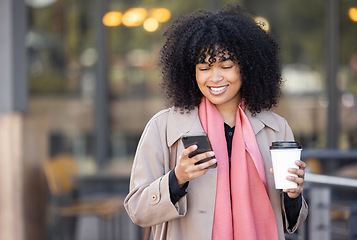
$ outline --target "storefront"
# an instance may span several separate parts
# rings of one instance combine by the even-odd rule
[[[25,212],[21,239],[43,239],[44,231],[34,230],[46,225],[45,208],[48,204],[46,185],[38,174],[43,174],[42,163],[63,154],[69,155],[75,161],[79,175],[84,179],[90,176],[102,176],[105,172],[127,183],[136,146],[147,121],[157,112],[166,106],[160,92],[160,71],[157,66],[159,51],[163,41],[162,35],[166,28],[178,15],[188,13],[198,9],[218,9],[232,1],[218,0],[181,1],[163,0],[107,0],[5,0],[0,3],[0,28],[4,34],[0,39],[0,48],[2,52],[0,68],[4,78],[0,82],[0,112],[3,118],[17,112],[23,115],[22,122],[24,143],[32,147],[22,148],[23,157],[17,164],[26,166],[23,179],[33,179],[32,186],[40,195],[36,195],[31,189],[26,192],[35,209]],[[250,12],[266,19],[270,31],[280,45],[280,55],[285,82],[283,97],[275,111],[286,118],[293,130],[296,138],[304,148],[319,151],[326,149],[347,150],[357,148],[357,6],[354,0],[314,0],[286,1],[236,0]],[[331,173],[352,161],[342,162],[318,161],[315,171],[322,173]],[[109,190],[126,192],[127,184],[123,186]],[[108,187],[98,184],[99,191],[107,191]],[[25,203],[25,209],[31,207]]]

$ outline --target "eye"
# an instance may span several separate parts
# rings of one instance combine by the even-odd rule
[[[210,69],[210,67],[208,65],[204,64],[199,64],[198,66],[197,64],[197,69],[200,71],[206,71]]]
[[[233,65],[229,65],[225,66],[222,66],[222,69],[229,69],[233,67]]]
[[[228,59],[225,60],[220,63],[221,69],[230,69],[234,67],[235,65],[233,61]]]

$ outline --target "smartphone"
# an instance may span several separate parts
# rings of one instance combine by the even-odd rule
[[[209,151],[213,151],[208,137],[206,133],[202,132],[203,133],[186,133],[181,136],[181,139],[185,148],[189,148],[188,147],[193,145],[197,145],[199,147],[194,151],[189,154],[190,158],[198,154],[203,153]],[[215,158],[215,156],[213,156],[201,160],[194,164],[196,165],[200,164]],[[217,163],[213,164],[208,168],[215,168],[217,167]]]

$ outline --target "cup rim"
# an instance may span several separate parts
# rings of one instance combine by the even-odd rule
[[[270,146],[270,150],[276,150],[293,149],[302,149],[302,147],[298,142],[292,141],[277,141],[272,143],[272,146]]]

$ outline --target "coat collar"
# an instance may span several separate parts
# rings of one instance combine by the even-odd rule
[[[251,124],[254,131],[255,135],[257,135],[259,131],[260,131],[266,126],[274,130],[275,131],[279,132],[279,126],[273,115],[273,113],[269,111],[265,111],[265,110],[259,113],[257,113],[254,117],[252,114],[249,110],[246,109],[245,111]]]
[[[167,142],[168,146],[172,146],[181,136],[183,133],[192,132],[203,132],[203,129],[200,122],[198,115],[198,108],[196,108],[190,111],[191,112],[185,112],[183,113],[177,108],[172,107],[174,108],[170,108],[168,117],[167,130]]]
[[[198,115],[198,107],[188,112],[181,113],[180,109],[174,108],[170,108],[168,117],[167,132],[167,142],[168,146],[172,146],[180,137],[183,133],[192,132],[202,132],[203,130]],[[256,135],[266,126],[274,130],[275,131],[279,131],[279,126],[275,119],[270,111],[263,111],[253,116],[250,111],[246,109],[245,111],[251,124],[255,134]]]

